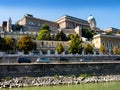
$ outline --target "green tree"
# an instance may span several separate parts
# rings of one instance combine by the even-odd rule
[[[55,35],[54,40],[57,41],[67,41],[67,37],[65,33],[62,31],[61,31],[56,34],[58,35]]]
[[[54,40],[57,41],[62,41],[61,37],[60,36],[58,32],[55,36],[54,34]]]
[[[91,31],[92,36],[93,36],[97,34],[96,31],[92,30],[94,31]]]
[[[110,32],[106,32],[106,35],[112,35],[112,31],[108,31]]]
[[[118,29],[117,34],[120,34],[120,30],[119,31]]]
[[[5,42],[5,46],[4,51],[8,51],[9,54],[9,50],[13,50],[16,46],[15,42],[12,38],[8,37],[6,37],[4,38]]]
[[[17,31],[18,30],[19,30],[23,28],[23,26],[18,24],[18,22],[15,26]]]
[[[93,36],[92,34],[87,28],[83,27],[82,30],[82,37],[84,37],[88,39],[89,40],[91,40]]]
[[[36,40],[50,40],[51,39],[50,32],[51,31],[45,30],[40,30],[40,33],[39,31],[37,38],[36,36]]]
[[[60,31],[60,34],[62,41],[67,41],[67,39],[66,34],[62,31]]]
[[[36,39],[37,35],[38,34],[34,34],[32,33],[28,35],[30,36],[28,37],[31,37],[34,41]]]
[[[82,53],[82,41],[77,34],[73,36],[75,37],[70,40],[68,50],[69,52],[74,54],[79,53],[79,54]]]
[[[118,54],[120,55],[120,47],[118,50]]]
[[[4,38],[1,38],[0,36],[0,51],[5,51],[5,42]]]
[[[74,38],[74,34],[69,34],[67,38],[69,39],[67,40],[72,40],[70,39]]]
[[[41,27],[37,37],[36,36],[36,40],[50,40],[51,39],[49,27],[47,24],[43,24],[42,27]]]
[[[43,24],[41,28],[39,29],[42,30],[49,30],[49,25],[47,24]]]
[[[113,54],[115,55],[119,54],[119,49],[117,45],[113,47]]]
[[[62,45],[63,44],[59,44],[57,48],[56,47],[56,52],[57,50],[58,54],[62,54],[60,53],[64,52],[64,49]]]
[[[99,49],[99,53],[104,53],[105,51],[105,47],[101,44],[100,48]]]
[[[28,53],[28,52],[33,50],[36,49],[36,43],[34,42],[33,41],[29,36],[25,35],[22,36],[22,38],[21,36],[17,42],[17,46],[16,44],[18,50],[20,51],[24,51],[24,53]]]
[[[86,54],[90,54],[88,53],[93,54],[93,48],[89,43],[87,44],[86,45],[84,49]]]

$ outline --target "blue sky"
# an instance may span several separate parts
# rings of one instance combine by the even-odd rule
[[[33,14],[34,17],[45,19],[49,20],[54,21],[58,18],[64,15],[69,15],[83,19],[87,20],[88,16],[91,14],[95,17],[97,24],[98,27],[102,29],[104,29],[110,27],[120,28],[120,0],[1,0],[0,3],[0,23],[1,25],[2,21],[8,20],[9,17],[11,17],[13,21],[14,24],[15,22],[23,17],[23,15],[29,13],[29,14]]]

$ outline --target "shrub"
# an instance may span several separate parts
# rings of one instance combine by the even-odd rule
[[[56,78],[60,77],[56,74],[56,75],[53,76]]]
[[[85,78],[90,76],[86,74],[86,73],[84,74],[80,74],[80,77],[84,77]]]
[[[10,79],[11,81],[11,77],[9,75],[8,78],[7,76],[5,80],[9,81]]]

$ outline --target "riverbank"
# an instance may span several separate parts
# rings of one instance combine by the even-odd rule
[[[92,83],[107,82],[120,81],[120,75],[115,75],[99,76],[82,76],[82,75],[79,77],[75,77],[74,75],[70,77],[62,76],[58,76],[56,75],[52,77],[47,76],[49,77],[33,77],[35,78],[31,77],[26,77],[14,78],[10,79],[8,76],[6,79],[1,79],[0,84],[0,88],[6,88],[21,87],[26,87],[30,86],[28,87],[35,86],[44,86],[59,85],[68,85],[77,84]]]

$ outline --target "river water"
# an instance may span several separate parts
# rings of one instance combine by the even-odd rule
[[[74,85],[70,85],[68,86],[69,85],[55,86],[49,86],[35,87],[28,87],[20,88],[6,89],[0,89],[1,90],[120,90],[120,82],[111,82],[107,83],[101,83],[91,84],[93,83],[89,84],[84,84]]]

